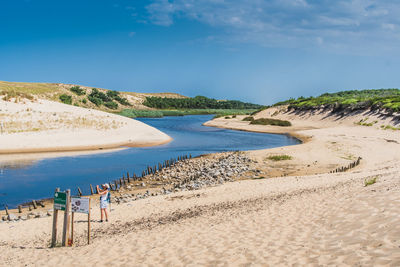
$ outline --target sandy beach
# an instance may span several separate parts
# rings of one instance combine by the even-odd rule
[[[3,265],[30,266],[62,264],[66,266],[144,266],[228,266],[289,266],[400,266],[400,195],[399,162],[400,137],[397,131],[379,129],[379,124],[384,124],[392,118],[377,118],[377,125],[370,127],[354,124],[365,116],[360,114],[340,119],[322,114],[303,115],[281,112],[273,117],[292,121],[292,127],[255,126],[241,120],[240,116],[234,119],[216,119],[205,124],[210,126],[253,131],[291,134],[303,140],[303,144],[293,146],[246,152],[245,154],[254,160],[252,167],[259,169],[261,174],[253,179],[243,180],[197,190],[161,195],[112,206],[111,219],[107,224],[98,222],[98,203],[92,206],[93,216],[93,243],[85,246],[85,229],[84,216],[78,219],[76,234],[77,238],[76,247],[49,249],[52,217],[24,221],[0,223],[0,261]],[[345,172],[329,173],[337,168],[354,162],[360,156],[361,164]],[[269,155],[291,155],[291,160],[273,162]],[[255,117],[268,117],[277,110],[265,110]],[[365,187],[365,181],[377,178],[375,183]]]
[[[50,154],[43,153],[37,154],[37,152],[62,152],[65,157],[69,151],[75,151],[70,155],[76,155],[78,151],[86,151],[82,154],[92,153],[87,150],[95,150],[114,149],[129,146],[149,146],[158,145],[169,142],[171,137],[154,128],[136,120],[96,110],[82,108],[42,99],[32,101],[24,99],[19,102],[0,100],[1,133],[0,138],[0,162],[12,161],[18,160],[23,161],[47,157],[54,157],[54,153]]]

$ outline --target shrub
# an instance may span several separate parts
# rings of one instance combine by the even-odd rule
[[[118,104],[112,101],[110,102],[105,102],[104,104],[107,108],[111,109],[115,109],[114,110],[118,108]]]
[[[229,116],[225,116],[225,119],[231,119],[231,117]]]
[[[101,93],[98,89],[94,88],[93,87],[91,94],[89,96],[100,99],[104,102],[111,102],[113,99],[108,96],[102,92]]]
[[[86,91],[78,86],[74,86],[70,88],[70,92],[71,91],[78,95],[78,96],[85,95],[86,93]]]
[[[120,93],[117,91],[107,91],[106,95],[111,99],[115,100],[121,104],[124,105],[131,106],[131,105],[127,99],[125,98],[120,97]]]
[[[116,96],[114,99],[120,103],[120,104],[128,106],[132,106],[126,98],[121,98],[120,96]]]
[[[99,106],[103,104],[103,103],[102,99],[98,98],[94,96],[89,95],[88,98],[88,100],[95,104],[97,106]]]
[[[250,124],[261,125],[266,125],[281,126],[288,127],[286,126],[291,126],[291,123],[288,121],[275,119],[265,118],[259,118],[261,119],[254,120],[250,122]]]
[[[64,103],[65,104],[72,104],[72,97],[69,95],[63,94],[59,96],[60,101]]]
[[[243,118],[242,121],[254,121],[254,117],[250,116]]]
[[[365,178],[364,185],[364,186],[368,186],[376,183],[377,177],[372,177],[374,178],[366,179]]]
[[[291,156],[287,155],[272,155],[274,156],[269,156],[267,159],[274,161],[289,160],[293,159],[292,158]]]
[[[86,104],[87,102],[86,98],[85,100],[84,98],[82,101],[83,104]]]
[[[111,91],[107,91],[106,95],[111,98],[113,99],[120,94],[119,93],[118,91],[110,90]]]

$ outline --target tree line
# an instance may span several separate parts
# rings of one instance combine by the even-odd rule
[[[163,109],[257,109],[261,107],[261,105],[234,100],[218,100],[201,96],[197,96],[193,98],[175,98],[153,97],[146,97],[146,99],[143,103],[144,105],[152,108]]]

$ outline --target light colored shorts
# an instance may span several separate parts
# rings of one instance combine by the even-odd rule
[[[108,208],[108,203],[107,199],[103,199],[105,200],[101,200],[100,203],[100,207],[101,209],[105,209]]]

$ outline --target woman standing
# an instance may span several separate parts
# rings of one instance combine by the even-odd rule
[[[100,195],[100,203],[101,221],[99,222],[103,222],[103,211],[104,213],[106,218],[106,222],[108,222],[108,215],[107,210],[108,204],[109,186],[107,183],[102,185],[102,189],[101,190],[97,184],[97,190]]]

